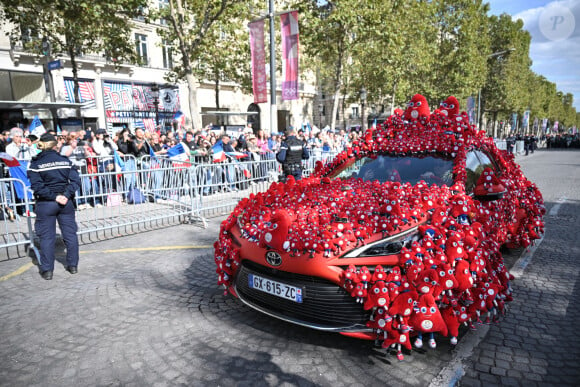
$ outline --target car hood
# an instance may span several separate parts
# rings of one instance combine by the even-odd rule
[[[240,249],[241,258],[252,259],[257,256],[262,263],[266,251],[274,251],[281,255],[283,261],[304,259],[309,261],[341,259],[341,265],[348,264],[342,255],[358,246],[407,232],[431,218],[431,213],[455,193],[445,186],[429,186],[421,182],[415,185],[392,182],[364,181],[360,179],[332,180],[325,178],[310,177],[296,182],[274,183],[265,193],[253,194],[241,201],[231,215],[222,224],[222,233],[231,233]]]

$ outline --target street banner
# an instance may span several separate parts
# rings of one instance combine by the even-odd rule
[[[78,80],[79,90],[79,102],[83,104],[83,108],[88,109],[97,109],[95,93],[94,81],[90,80]],[[74,90],[74,79],[70,78],[64,78],[65,94],[65,98],[67,102],[74,103],[76,102]]]
[[[526,130],[528,129],[528,125],[529,121],[530,112],[529,110],[525,110],[523,115],[522,122],[522,127],[525,131]]]
[[[534,119],[533,126],[533,130],[535,134],[536,132],[536,135],[539,127],[539,121],[537,117]]]
[[[298,93],[298,56],[299,38],[298,15],[298,11],[286,12],[280,16],[281,20],[282,40],[282,67],[283,71],[282,92],[282,100],[294,100],[299,98]]]
[[[557,133],[558,131],[559,125],[559,121],[555,121],[553,127],[553,132]]]
[[[547,118],[543,118],[542,123],[542,132],[545,133],[547,132],[548,123],[548,119]]]
[[[253,85],[254,103],[262,103],[267,102],[267,82],[265,62],[264,24],[264,19],[248,23],[250,31],[251,64],[252,66],[252,79]]]
[[[475,99],[472,95],[467,98],[467,102],[466,104],[467,108],[467,112],[469,119],[469,123],[473,125],[476,125],[476,116]]]
[[[516,131],[517,127],[518,119],[518,114],[516,113],[512,113],[512,117],[511,122],[512,126],[511,131]]]

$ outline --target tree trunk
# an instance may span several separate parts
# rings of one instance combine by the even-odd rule
[[[68,45],[68,52],[71,62],[72,71],[73,75],[74,91],[74,103],[80,103],[80,90],[78,76],[78,71],[76,61],[75,49],[74,45]],[[80,107],[75,108],[77,117],[81,119],[81,111]]]
[[[393,115],[394,113],[394,108],[396,91],[398,83],[395,80],[393,87],[393,89],[391,99],[391,104],[390,115]]]
[[[215,77],[215,99],[216,111],[220,111],[220,101],[219,84],[220,84],[218,75],[216,72]],[[217,122],[215,122],[219,125],[223,125],[223,121],[224,116],[218,115],[216,117]]]
[[[216,110],[219,110],[220,108],[219,89],[219,79],[216,74],[215,85],[215,100]]]
[[[200,115],[198,111],[197,94],[197,83],[195,78],[191,72],[186,73],[186,79],[188,86],[188,94],[189,98],[188,99],[193,129],[201,129],[202,124],[201,122]]]
[[[331,129],[334,129],[336,126],[336,116],[338,111],[338,107],[340,95],[342,71],[342,58],[343,54],[342,49],[339,48],[335,71],[335,89],[333,101],[332,114],[330,124],[331,122]]]

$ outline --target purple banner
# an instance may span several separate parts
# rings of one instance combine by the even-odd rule
[[[250,41],[251,55],[252,73],[254,100],[254,103],[262,103],[267,102],[267,81],[265,65],[265,54],[264,31],[264,20],[259,20],[248,24],[250,31]]]
[[[294,100],[299,98],[298,91],[298,86],[299,38],[298,15],[298,11],[292,11],[281,15],[282,45],[282,66],[283,70],[282,93],[282,100]]]

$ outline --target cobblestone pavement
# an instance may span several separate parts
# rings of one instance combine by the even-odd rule
[[[514,300],[511,304],[509,312],[500,325],[492,326],[487,336],[476,348],[466,364],[466,373],[460,382],[461,386],[507,385],[520,386],[580,386],[580,341],[576,324],[580,319],[580,243],[577,233],[580,227],[580,151],[539,151],[532,157],[518,159],[526,175],[540,187],[549,211],[546,217],[546,234],[520,278],[513,282]]]
[[[225,385],[293,385],[310,386],[377,385],[388,381],[389,385],[426,385],[452,357],[449,345],[441,339],[437,350],[416,350],[400,363],[395,357],[373,347],[372,343],[296,326],[263,315],[247,307],[218,288],[211,246],[219,227],[215,219],[206,231],[185,225],[82,246],[79,274],[72,276],[57,264],[53,281],[42,281],[34,267],[0,282],[0,314],[0,385],[20,386],[119,385]],[[29,264],[24,259],[0,262],[0,274],[4,275]]]
[[[81,246],[79,274],[72,276],[57,264],[53,281],[43,281],[25,258],[0,262],[0,386],[63,386],[82,385],[115,386],[231,385],[250,386],[314,385],[331,386],[356,385],[428,385],[455,356],[446,340],[440,338],[437,350],[415,350],[401,362],[373,347],[372,343],[291,325],[253,311],[217,287],[211,245],[216,237],[220,219],[214,219],[206,230],[184,225]],[[539,376],[538,384],[549,383],[572,381],[578,369],[577,337],[572,330],[572,319],[578,316],[578,290],[574,286],[578,273],[578,243],[570,229],[578,224],[578,195],[571,194],[580,186],[577,180],[559,183],[557,174],[541,170],[540,166],[549,161],[553,169],[573,168],[556,164],[576,164],[573,158],[562,153],[557,157],[540,152],[521,161],[526,172],[548,190],[547,201],[553,204],[560,198],[559,186],[569,187],[570,192],[557,217],[549,217],[548,233],[522,278],[514,283],[516,299],[509,315],[497,326],[492,327],[488,335],[468,359],[466,374],[459,382],[463,385],[481,385],[520,382],[531,385],[532,375]]]

